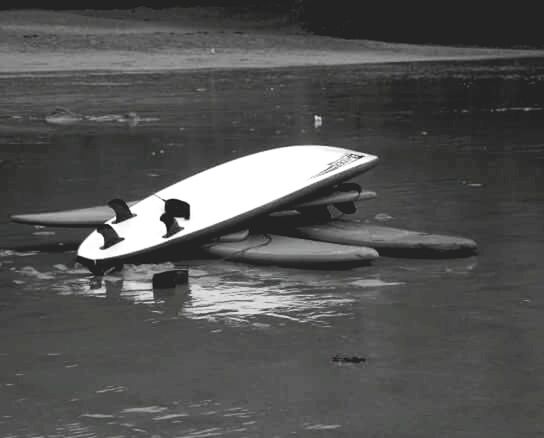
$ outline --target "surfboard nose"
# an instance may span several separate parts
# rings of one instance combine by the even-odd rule
[[[376,163],[379,161],[379,157],[375,155],[371,154],[364,153],[365,157],[369,160],[369,162],[378,164]]]

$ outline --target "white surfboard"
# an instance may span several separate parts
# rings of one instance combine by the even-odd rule
[[[88,265],[101,265],[114,264],[149,251],[161,249],[172,245],[218,234],[258,215],[268,213],[324,188],[344,181],[373,167],[377,161],[377,156],[338,147],[310,145],[277,148],[245,156],[208,169],[174,184],[146,198],[130,207],[130,214],[108,220],[100,231],[94,231],[83,241],[78,250],[78,259]]]
[[[106,205],[65,210],[34,213],[18,214],[14,214],[10,216],[12,222],[23,224],[53,227],[72,228],[94,228],[102,224],[115,216],[112,208]],[[306,208],[332,205],[369,200],[376,198],[376,193],[372,191],[359,189],[353,189],[350,187],[346,190],[339,188],[327,193],[318,195],[308,200],[302,199],[291,206],[284,206],[284,211],[272,212],[278,214],[287,213],[291,211]],[[126,205],[131,206],[140,201],[128,201]]]

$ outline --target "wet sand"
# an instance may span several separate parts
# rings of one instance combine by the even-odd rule
[[[313,35],[285,18],[232,14],[220,8],[177,8],[158,10],[138,8],[131,10],[95,11],[64,11],[16,10],[0,12],[0,73],[79,71],[100,71],[127,72],[210,69],[261,68],[399,62],[490,59],[503,58],[542,57],[544,50],[527,50],[399,44],[362,40],[351,40]]]

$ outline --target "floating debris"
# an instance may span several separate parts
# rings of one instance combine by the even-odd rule
[[[162,272],[157,274],[153,275],[152,279],[152,283],[153,289],[165,289],[174,288],[178,285],[188,284],[188,271],[185,269],[177,269],[179,270],[174,270]]]
[[[45,117],[45,122],[52,124],[64,125],[71,124],[84,120],[84,116],[80,114],[74,112],[66,108],[57,107],[54,111]]]
[[[337,424],[309,424],[304,427],[304,429],[309,430],[332,430],[337,429],[342,427],[341,425]]]
[[[383,222],[388,221],[393,219],[393,217],[386,213],[379,213],[375,215],[374,219],[378,221],[382,221]]]
[[[333,363],[334,362],[349,363],[360,363],[365,362],[368,360],[366,358],[358,356],[342,356],[338,354],[332,358]]]
[[[464,180],[460,182],[462,183],[461,184],[468,186],[466,187],[479,188],[484,186],[484,184],[482,183],[475,183]]]
[[[45,120],[47,123],[59,125],[69,125],[82,122],[105,123],[125,123],[130,127],[135,127],[141,122],[154,122],[160,120],[158,117],[141,117],[135,112],[128,112],[124,114],[87,115],[77,113],[67,108],[58,107],[51,113],[45,116]]]
[[[314,128],[320,128],[323,124],[323,120],[322,116],[318,115],[314,115]]]

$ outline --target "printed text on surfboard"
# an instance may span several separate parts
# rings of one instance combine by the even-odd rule
[[[346,153],[341,157],[333,162],[329,163],[327,168],[319,173],[313,176],[312,178],[318,177],[328,173],[364,157],[364,155],[357,154],[353,153]]]

